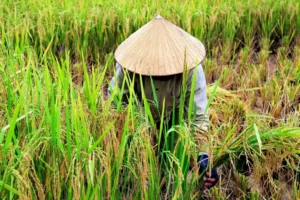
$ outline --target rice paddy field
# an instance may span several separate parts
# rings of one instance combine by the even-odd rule
[[[65,0],[61,1],[41,0],[16,1],[12,0],[1,0],[0,9],[0,199],[195,199],[300,199],[300,23],[300,2],[296,0],[209,0],[167,0],[163,1],[139,0]],[[154,128],[149,107],[139,105],[131,86],[128,105],[122,105],[120,91],[115,90],[109,99],[106,94],[107,85],[114,75],[115,65],[113,53],[121,42],[143,25],[154,18],[158,14],[179,26],[203,42],[208,52],[203,65],[206,76],[210,123],[209,139],[211,167],[217,167],[221,179],[213,189],[202,191],[202,179],[196,168],[190,169],[190,160],[195,157],[195,144],[191,136],[189,119],[168,130]],[[177,142],[161,147],[160,140],[174,133],[178,135]],[[153,145],[150,135],[155,135],[159,140]],[[160,161],[162,157],[167,161],[165,165]]]

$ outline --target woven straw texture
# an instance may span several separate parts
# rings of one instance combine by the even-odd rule
[[[205,57],[205,47],[199,40],[172,23],[159,16],[158,16],[143,26],[129,37],[119,46],[115,52],[115,59],[122,67],[141,75],[164,76],[178,74],[183,72],[185,63],[187,64],[187,68],[191,69],[201,63]]]

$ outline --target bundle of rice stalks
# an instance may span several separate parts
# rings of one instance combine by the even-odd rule
[[[263,176],[272,177],[272,174],[282,170],[282,162],[287,163],[288,171],[299,171],[299,160],[298,155],[300,152],[299,143],[300,145],[300,128],[293,125],[295,124],[283,124],[271,129],[268,122],[268,116],[263,117],[250,110],[245,102],[242,101],[240,97],[232,92],[221,88],[216,85],[209,85],[207,88],[207,93],[210,98],[210,108],[211,132],[210,136],[211,152],[213,163],[213,167],[217,167],[229,162],[241,162],[240,158],[241,154],[245,158],[245,162],[249,165],[249,161],[251,162],[249,172],[253,172],[254,175],[259,181]],[[269,162],[267,155],[273,155],[272,158],[276,165]],[[268,178],[268,183],[272,183]]]
[[[258,128],[254,123],[252,126],[246,129],[240,134],[237,136],[229,132],[224,141],[218,141],[214,140],[214,136],[210,137],[214,142],[214,165],[215,167],[219,166],[227,161],[231,157],[244,153],[250,157],[260,159],[264,157],[264,152],[275,152],[276,150],[278,156],[281,150],[286,153],[285,158],[291,156],[295,156],[300,153],[300,127],[279,127],[261,132],[259,132]],[[290,164],[297,171],[297,164]]]
[[[246,115],[252,113],[248,107],[245,102],[243,102],[237,94],[235,94],[228,90],[224,89],[220,87],[216,84],[212,84],[207,86],[207,94],[209,99],[209,112],[212,129],[210,129],[214,132],[222,125],[226,124],[236,126],[238,134],[244,130],[245,124]]]

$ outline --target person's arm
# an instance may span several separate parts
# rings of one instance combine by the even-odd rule
[[[212,169],[210,174],[207,170],[209,161],[208,146],[208,135],[209,123],[208,108],[207,110],[208,103],[206,91],[206,81],[202,66],[200,64],[195,70],[191,70],[188,76],[187,83],[187,93],[186,97],[185,108],[186,112],[188,112],[190,101],[190,96],[192,92],[192,88],[193,76],[196,72],[196,82],[194,92],[193,106],[194,106],[193,110],[195,110],[195,115],[194,124],[195,126],[194,137],[198,150],[197,161],[199,168],[200,174],[204,173],[203,177],[204,185],[204,190],[214,186],[219,180],[219,177],[216,169]]]
[[[207,107],[208,99],[207,101],[206,86],[206,81],[202,66],[201,67],[201,63],[198,67],[193,70],[190,71],[188,75],[187,84],[187,91],[185,103],[185,112],[187,113],[189,109],[190,103],[190,96],[192,92],[194,92],[193,109],[192,109],[194,113],[192,115],[194,118],[194,122],[195,129],[194,138],[196,143],[198,147],[198,151],[201,152],[207,152],[207,140],[208,142],[207,134],[209,127],[209,120]],[[196,75],[196,82],[195,86],[194,91],[190,91],[192,90],[192,86],[193,78],[194,73],[198,73]]]
[[[121,90],[123,82],[124,82],[124,75],[123,70],[120,64],[118,63],[116,63],[116,71],[115,75],[111,80],[108,86],[107,91],[108,97],[110,97],[113,91],[117,89],[119,91]],[[124,85],[123,96],[126,96],[128,93],[128,89],[127,84]]]

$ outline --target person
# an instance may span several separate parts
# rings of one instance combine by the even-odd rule
[[[178,109],[180,105],[184,75],[186,72],[186,90],[184,104],[184,113],[186,117],[190,106],[190,98],[193,97],[193,105],[195,109],[195,114],[194,125],[197,130],[193,136],[199,150],[197,162],[199,166],[200,172],[204,174],[203,178],[204,182],[204,189],[210,188],[218,182],[219,178],[216,169],[213,169],[210,174],[207,170],[209,156],[207,152],[207,134],[209,127],[209,120],[207,112],[207,108],[206,82],[204,72],[201,63],[205,57],[205,50],[204,46],[200,41],[183,30],[160,16],[157,16],[152,20],[135,32],[120,45],[115,52],[116,68],[116,74],[111,80],[108,89],[108,94],[111,95],[112,90],[123,87],[123,97],[129,94],[128,86],[124,87],[123,82],[126,76],[132,77],[136,75],[134,86],[134,91],[141,101],[143,93],[149,103],[154,120],[158,127],[161,119],[160,113],[165,113],[163,117],[167,125],[172,120],[173,116],[178,116]],[[193,88],[192,80],[197,80]],[[193,78],[196,73],[196,79]]]

